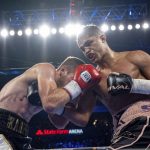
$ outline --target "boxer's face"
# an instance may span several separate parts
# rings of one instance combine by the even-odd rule
[[[86,35],[83,35],[79,37],[77,41],[79,47],[87,58],[92,62],[95,63],[101,62],[101,60],[105,52],[105,39],[102,37],[105,35],[94,36],[90,36],[90,37]]]
[[[58,75],[57,82],[56,80],[57,83],[58,88],[59,87],[63,87],[69,82],[73,79],[74,74],[69,72],[67,68],[63,66],[61,67],[57,70]]]

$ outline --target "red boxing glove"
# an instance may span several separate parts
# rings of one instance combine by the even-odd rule
[[[93,65],[89,64],[83,64],[85,65],[80,65],[76,68],[75,73],[73,80],[68,83],[64,88],[65,89],[68,91],[72,99],[74,99],[78,96],[84,91],[89,89],[90,88],[91,88],[100,82],[101,78],[100,74],[99,73]]]
[[[91,87],[92,87],[96,84],[99,83],[99,82],[101,78],[99,73],[93,65],[89,64],[84,64],[86,65],[80,65],[76,68],[75,73],[73,80],[75,80],[83,90],[86,89],[86,90]]]

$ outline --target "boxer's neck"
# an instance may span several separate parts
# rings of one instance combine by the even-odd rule
[[[100,62],[100,63],[97,64],[102,68],[111,68],[112,65],[115,64],[116,61],[118,57],[118,52],[115,52],[109,48],[108,48],[106,52]]]

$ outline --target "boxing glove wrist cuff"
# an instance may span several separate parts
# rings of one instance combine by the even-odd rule
[[[132,79],[133,83],[131,91],[131,93],[148,94],[150,94],[150,80],[142,79]]]
[[[79,96],[82,92],[82,91],[79,85],[76,81],[72,80],[63,88],[67,90],[71,97],[71,101],[72,100]]]

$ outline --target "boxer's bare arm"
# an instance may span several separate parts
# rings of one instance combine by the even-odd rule
[[[134,68],[134,69],[132,72],[133,75],[136,74],[135,78],[133,78],[129,75],[120,73],[117,74],[113,73],[110,74],[107,81],[108,88],[108,92],[112,95],[117,95],[123,93],[136,93],[141,94],[150,95],[150,64],[149,66],[150,60],[150,55],[143,51],[139,50],[137,51],[128,52],[125,54],[127,54],[125,58],[126,59],[131,63],[133,64]],[[123,87],[121,88],[116,88],[118,87]],[[128,88],[125,87],[129,86],[128,87]]]
[[[55,69],[51,67],[52,69],[52,71],[48,71],[49,68],[48,69],[45,65],[43,69],[46,70],[48,70],[46,71],[41,73],[41,71],[39,68],[38,73],[38,83],[39,93],[42,100],[42,104],[46,112],[52,112],[54,111],[56,107],[64,107],[65,104],[70,100],[70,96],[69,95],[64,89],[58,88],[57,87],[55,80]]]
[[[34,66],[34,72],[36,75],[36,76],[38,83],[38,88],[39,94],[41,98],[42,105],[45,111],[49,113],[54,111],[56,107],[62,107],[70,100],[70,96],[69,95],[64,89],[58,88],[57,87],[55,80],[55,69],[52,65],[48,63],[43,63],[45,64],[39,64]]]
[[[59,115],[52,113],[51,114],[49,113],[48,117],[50,121],[55,127],[59,129],[63,129],[68,125],[69,121],[68,119],[63,116],[63,114],[61,115]],[[77,108],[75,107],[79,104],[77,104],[79,100],[78,96],[74,101],[74,103],[72,102],[66,104],[65,107],[66,109],[66,107],[71,109],[71,108],[75,109],[73,108]]]
[[[53,125],[57,128],[61,129],[66,127],[69,122],[69,121],[74,124],[78,126],[85,127],[87,124],[90,118],[93,108],[95,105],[96,100],[95,96],[91,93],[87,92],[89,93],[85,95],[80,98],[80,96],[77,101],[78,103],[76,108],[76,103],[75,105],[71,103],[67,103],[65,107],[65,110],[63,116],[61,116],[54,114],[49,114],[49,119]]]
[[[150,80],[150,55],[143,51],[139,50],[138,51],[130,52],[132,53],[128,55],[128,57],[129,61],[130,61],[137,66],[140,70],[142,74],[146,79]]]
[[[68,125],[69,121],[68,119],[63,116],[63,114],[61,115],[59,115],[51,113],[52,114],[49,113],[48,117],[50,121],[55,127],[59,129],[63,129]],[[71,109],[75,109],[78,104],[77,104],[79,100],[79,98],[76,98],[74,101],[74,103],[71,102],[66,104],[65,107],[65,108],[69,109],[67,108]]]
[[[76,125],[78,126],[85,127],[87,124],[89,120],[92,113],[93,107],[95,106],[96,102],[96,97],[94,93],[89,91],[83,95],[80,99],[78,103],[78,107],[77,108],[73,107],[65,107],[65,111],[63,115],[66,118],[71,122]]]
[[[65,117],[54,114],[49,114],[48,117],[50,121],[56,128],[60,129],[64,129],[67,125],[69,122]]]

